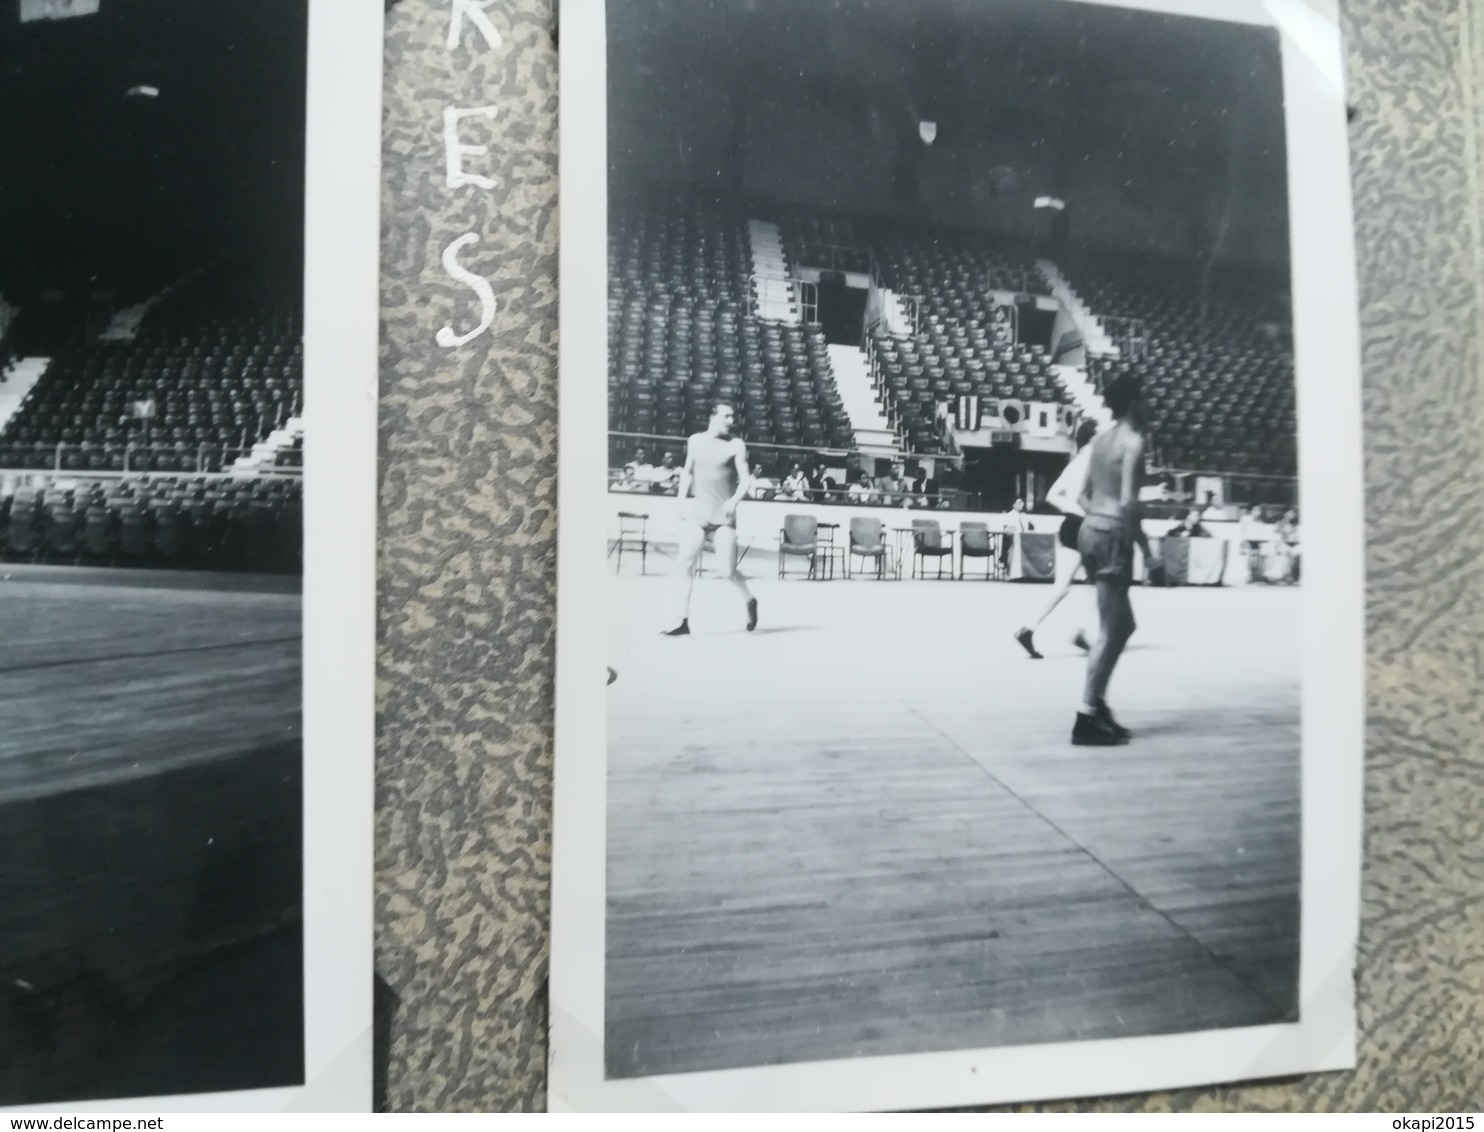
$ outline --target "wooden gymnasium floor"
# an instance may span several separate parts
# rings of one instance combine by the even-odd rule
[[[0,565],[0,1105],[290,1084],[302,1079],[301,602],[296,579]]]
[[[627,575],[612,587],[609,780],[606,1061],[610,1076],[646,1075],[808,1060],[1247,1026],[1291,1020],[1297,1013],[1299,846],[1298,592],[1279,588],[1135,591],[1139,631],[1115,677],[1109,700],[1137,739],[1121,750],[1076,749],[1067,742],[1085,665],[1069,638],[1093,605],[1088,589],[1077,587],[1040,634],[1045,660],[1030,661],[1010,637],[1046,601],[1051,587],[977,582],[755,581],[762,624],[748,636],[735,590],[713,579],[698,583],[690,638],[662,639],[657,631],[673,622],[673,582]]]
[[[193,573],[6,566],[0,569],[0,796],[0,802],[154,773],[186,763],[208,760],[300,737],[301,607],[296,580]]]

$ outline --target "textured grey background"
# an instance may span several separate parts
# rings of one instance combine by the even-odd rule
[[[549,0],[498,0],[489,11],[505,42],[491,52],[470,28],[459,51],[446,51],[448,0],[400,0],[387,16],[384,158],[381,515],[377,885],[377,969],[386,982],[387,1105],[396,1111],[529,1110],[544,1106],[545,977],[550,847],[557,383],[557,59]],[[1161,1094],[1070,1106],[1118,1109],[1484,1110],[1484,711],[1479,694],[1484,658],[1484,475],[1479,332],[1484,313],[1484,244],[1480,234],[1481,114],[1477,85],[1484,11],[1450,0],[1355,0],[1342,6],[1350,51],[1353,157],[1363,311],[1367,455],[1369,718],[1365,879],[1360,959],[1361,1069],[1281,1083]],[[498,105],[487,158],[468,162],[498,179],[496,190],[443,187],[442,108]],[[481,237],[461,261],[492,280],[500,306],[493,332],[458,350],[434,344],[437,327],[471,328],[471,294],[442,271],[442,248],[469,230]]]

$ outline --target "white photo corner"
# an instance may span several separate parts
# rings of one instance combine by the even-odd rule
[[[910,1109],[1111,1095],[1353,1068],[1363,756],[1363,534],[1359,347],[1342,44],[1333,3],[1244,0],[931,0],[912,4],[565,0],[562,13],[561,477],[549,1106],[553,1111]]]
[[[0,1108],[93,1112],[368,1111],[371,1103],[372,863],[381,10],[346,0],[268,0],[248,5],[197,5],[184,0],[20,0],[0,10],[0,146],[7,158],[0,222],[9,234],[0,257],[0,593],[8,623],[0,793]]]

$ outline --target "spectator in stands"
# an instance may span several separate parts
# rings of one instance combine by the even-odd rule
[[[778,491],[779,484],[767,474],[764,464],[758,463],[753,468],[752,482],[749,491],[750,498],[757,499],[774,499]]]
[[[643,486],[651,481],[654,469],[647,456],[646,449],[638,448],[634,459],[626,465],[626,471],[632,472],[632,480]]]
[[[1247,579],[1248,583],[1266,580],[1263,557],[1264,540],[1260,512],[1256,506],[1248,506],[1242,510],[1238,528],[1238,541],[1247,561]]]
[[[868,473],[862,471],[856,481],[850,485],[847,494],[851,502],[861,504],[868,504],[876,502],[877,496],[875,487]]]
[[[908,490],[912,498],[912,506],[917,507],[927,507],[931,505],[927,474],[925,468],[919,466],[916,470]]]
[[[1179,524],[1168,533],[1168,537],[1211,538],[1209,531],[1202,525],[1200,513],[1194,509],[1187,509],[1182,515]]]
[[[1286,584],[1297,584],[1300,578],[1300,539],[1297,513],[1293,510],[1288,510],[1277,525],[1275,547],[1282,556],[1282,565],[1281,580]]]
[[[611,490],[621,492],[634,493],[646,490],[646,485],[637,479],[635,466],[632,461],[622,469],[618,479],[613,483]]]
[[[832,482],[827,480],[823,466],[815,461],[811,466],[807,475],[808,499],[818,502],[823,501],[827,498],[827,482]]]
[[[877,479],[876,486],[881,503],[888,506],[896,506],[903,503],[904,484],[896,466],[892,466],[887,474]]]
[[[783,482],[779,498],[791,501],[801,501],[807,498],[809,482],[800,464],[795,463],[790,473]]]
[[[1024,500],[1017,498],[1014,503],[1004,522],[1000,559],[1002,569],[1008,571],[1016,536],[1024,533],[1030,528],[1026,517]]]
[[[662,464],[652,470],[651,483],[651,490],[658,494],[673,493],[677,487],[680,470],[676,464],[673,451],[667,451],[663,455]]]

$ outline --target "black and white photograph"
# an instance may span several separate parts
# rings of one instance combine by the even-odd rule
[[[309,843],[305,732],[305,465],[317,442],[306,422],[306,149],[310,0],[201,5],[184,0],[21,0],[0,10],[0,300],[0,705],[0,1107],[302,1087],[307,1083],[305,866]],[[343,797],[371,779],[369,745],[363,771],[347,773]],[[370,938],[345,944],[343,962],[355,967]],[[374,292],[363,328],[374,352]],[[345,879],[369,876],[369,859]],[[370,560],[370,540],[351,539]]]
[[[1341,89],[1334,26],[1277,5],[1108,4],[1066,0],[619,0],[567,5],[564,75],[603,59],[580,95],[564,84],[564,153],[601,136],[607,193],[563,198],[563,554],[582,557],[559,581],[565,647],[585,650],[559,677],[553,1093],[565,1107],[634,1102],[662,1078],[676,1104],[934,1105],[1197,1083],[1344,1065],[1354,1018],[1349,988],[1328,986],[1354,941],[1359,861],[1360,678],[1347,652],[1360,641],[1359,392]],[[579,923],[601,943],[570,943],[572,1000],[562,1000],[563,945]],[[936,1078],[905,1055],[963,1054]],[[561,823],[579,790],[585,831]],[[589,449],[603,427],[602,473]]]

